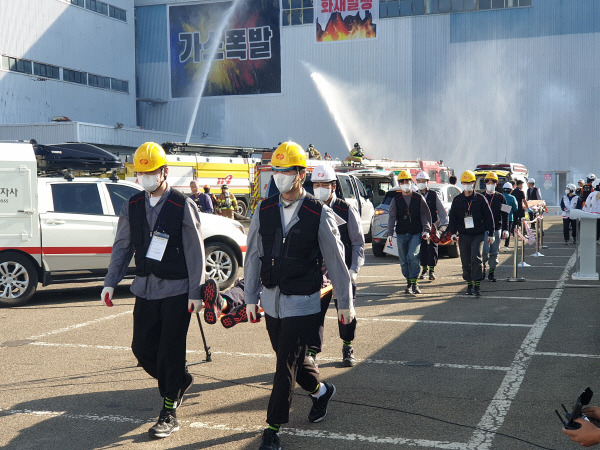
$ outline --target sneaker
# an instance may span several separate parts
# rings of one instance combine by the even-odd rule
[[[177,399],[177,405],[179,408],[183,402],[183,398],[192,385],[193,383],[193,376],[188,372],[186,372],[184,377],[184,381],[180,390],[179,395]]]
[[[473,285],[467,285],[467,288],[466,295],[473,295]]]
[[[474,295],[479,297],[480,295],[481,297],[481,293],[480,286],[475,286],[474,289]]]
[[[313,405],[308,416],[308,420],[313,423],[317,423],[322,421],[326,417],[328,404],[331,399],[335,393],[336,389],[334,385],[330,383],[325,382],[324,385],[326,388],[326,392],[318,399],[310,395]]]
[[[343,352],[343,366],[346,367],[351,367],[355,366],[356,362],[356,360],[354,356],[353,347],[354,346],[348,345],[343,345],[342,354]]]
[[[221,317],[221,324],[226,328],[230,328],[240,323],[248,321],[246,309],[246,305],[240,305]]]
[[[424,279],[427,272],[427,268],[425,268],[427,267],[423,268],[421,273],[419,277],[419,279],[423,280]]]
[[[567,240],[565,240],[564,245],[568,245],[569,243],[569,241]]]
[[[150,437],[159,439],[168,437],[174,432],[179,430],[178,422],[174,410],[168,410],[163,408],[160,412],[159,417],[157,422],[154,426],[150,428],[148,432]]]
[[[263,437],[261,445],[258,450],[281,450],[280,441],[278,433],[271,429],[268,428],[263,431]]]
[[[574,238],[572,242],[573,245],[577,244],[577,242]]]
[[[221,305],[218,285],[213,279],[209,279],[201,288],[201,297],[204,302],[204,318],[207,324],[215,324],[217,321],[221,313]]]
[[[436,278],[436,277],[433,271],[429,271],[429,279],[430,281],[434,281]]]
[[[496,282],[497,280],[493,271],[490,271],[488,275],[488,280],[492,282]]]
[[[421,292],[417,284],[412,284],[412,293],[415,294],[420,294]]]
[[[505,252],[510,252],[510,248],[508,246],[504,246],[503,248],[502,246],[502,251]]]
[[[409,282],[408,281],[407,286],[404,292],[407,294],[410,294],[411,292],[411,283]]]

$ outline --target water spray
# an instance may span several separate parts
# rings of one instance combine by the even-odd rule
[[[214,61],[214,57],[221,42],[221,36],[223,35],[225,28],[229,22],[240,0],[234,0],[231,6],[224,16],[215,34],[215,37],[209,49],[208,53],[209,57],[204,66],[202,71],[199,85],[200,87],[193,111],[190,123],[186,137],[186,142],[190,142],[191,135],[194,127],[200,103],[204,89],[208,79],[208,77]]]

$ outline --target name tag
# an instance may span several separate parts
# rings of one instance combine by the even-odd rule
[[[467,216],[464,218],[465,228],[469,229],[470,228],[474,228],[474,224],[473,217],[471,216]]]
[[[501,211],[506,213],[510,213],[512,209],[510,205],[506,204],[502,204],[501,207]]]
[[[165,234],[166,233],[155,232],[150,243],[146,256],[147,258],[152,259],[157,261],[161,261],[167,246],[169,235]]]

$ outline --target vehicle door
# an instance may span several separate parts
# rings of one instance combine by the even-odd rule
[[[370,200],[362,182],[357,178],[353,176],[349,176],[353,185],[356,195],[357,200],[360,205],[361,222],[363,231],[364,234],[368,234],[370,229],[371,224],[371,220],[374,215],[374,207]]]
[[[45,195],[49,199],[46,205],[47,211],[40,214],[43,258],[47,270],[52,272],[88,270],[106,270],[109,264],[114,236],[114,218],[105,214],[107,206],[100,193],[99,186],[96,182],[88,182],[67,181],[52,183],[48,186],[50,190]]]

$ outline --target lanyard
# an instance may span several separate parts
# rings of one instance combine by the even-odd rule
[[[153,230],[157,230],[161,229],[160,226],[163,212],[164,212],[166,205],[167,201],[168,201],[172,191],[170,189],[169,193],[161,210],[160,213],[156,213],[156,211],[152,205],[151,205],[148,200],[148,203],[151,209],[158,217],[156,225]]]
[[[468,205],[467,212],[468,213],[470,213],[471,205],[474,200],[473,198],[469,203]]]

